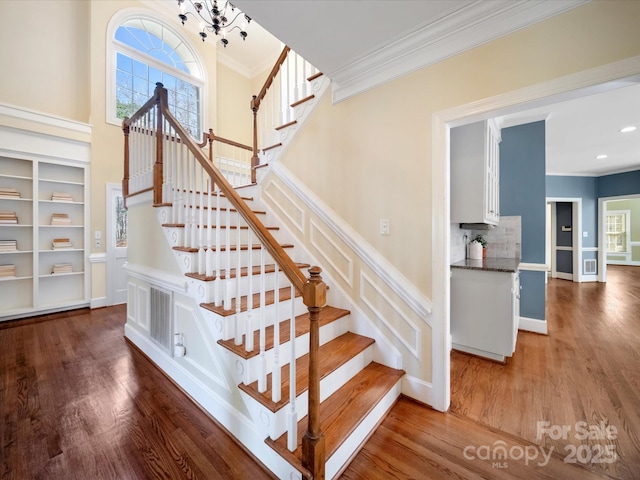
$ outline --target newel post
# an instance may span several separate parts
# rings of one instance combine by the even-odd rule
[[[163,146],[164,142],[163,121],[163,108],[168,105],[167,98],[167,90],[163,88],[163,84],[158,82],[155,89],[156,103],[156,157],[153,172],[154,191],[153,198],[154,204],[158,205],[163,202]]]
[[[253,113],[253,152],[251,160],[251,182],[256,184],[256,175],[255,168],[259,165],[258,148],[258,138],[257,115],[259,106],[259,102],[257,100],[257,96],[253,95],[251,102],[251,109]]]
[[[308,425],[307,430],[302,440],[302,460],[303,466],[312,472],[314,480],[325,480],[325,441],[320,426],[319,410],[320,400],[320,381],[318,369],[319,361],[318,357],[319,343],[319,314],[326,301],[326,286],[320,275],[321,271],[320,267],[314,266],[309,269],[310,276],[305,286],[303,294],[303,300],[310,313],[309,377],[308,402]]]
[[[126,116],[122,123],[122,127],[124,135],[124,173],[122,183],[122,192],[125,203],[129,193],[129,152],[129,140],[130,126],[128,120],[130,119]]]

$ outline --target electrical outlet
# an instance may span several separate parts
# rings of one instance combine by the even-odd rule
[[[380,222],[380,234],[383,235],[390,235],[390,223],[388,219],[381,219]]]
[[[96,248],[100,248],[102,245],[102,243],[100,239],[95,239],[95,243],[94,244]]]
[[[588,232],[586,231],[583,232],[583,237],[586,238],[588,237]]]
[[[94,237],[96,240],[100,240],[102,237],[102,232],[97,230],[94,233]]]

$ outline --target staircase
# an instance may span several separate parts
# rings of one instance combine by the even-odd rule
[[[349,305],[329,305],[325,301],[332,291],[321,279],[321,268],[313,267],[302,249],[277,238],[287,236],[282,224],[261,205],[257,185],[233,188],[216,167],[188,136],[166,107],[166,91],[159,85],[153,98],[125,124],[125,152],[151,152],[152,160],[125,153],[125,192],[130,196],[146,191],[151,180],[157,216],[178,265],[187,279],[187,294],[198,302],[201,318],[220,328],[216,347],[224,351],[226,370],[257,430],[270,448],[293,468],[286,478],[336,478],[380,422],[401,393],[400,382],[405,372],[375,362],[377,345],[373,339],[352,332]],[[296,113],[315,97],[311,94],[293,103],[292,118],[274,129],[277,140],[287,139],[287,129],[297,129]],[[281,140],[261,150],[263,156],[283,147]],[[257,112],[262,94],[252,102],[257,125]],[[259,162],[257,147],[254,143],[253,167]],[[271,468],[273,461],[257,456]],[[155,145],[150,150],[135,145]]]

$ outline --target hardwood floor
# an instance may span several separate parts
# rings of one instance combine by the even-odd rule
[[[618,479],[640,479],[640,267],[609,266],[607,284],[592,283],[580,284],[562,280],[550,280],[547,289],[547,308],[548,336],[519,331],[516,354],[503,365],[456,352],[452,352],[452,399],[450,412],[553,450],[564,458],[586,464],[591,470],[604,473]],[[585,428],[592,432],[586,439],[581,431]],[[548,422],[538,431],[538,422]],[[570,428],[564,435],[559,428]],[[615,455],[615,462],[607,462]]]
[[[340,478],[347,479],[553,479],[640,478],[640,274],[640,269],[609,268],[609,284],[575,284],[558,280],[549,283],[548,300],[549,337],[520,332],[515,356],[504,365],[452,352],[452,413],[442,414],[402,396]],[[116,307],[94,310],[81,310],[0,325],[0,479],[251,479],[274,478],[230,438],[218,424],[200,410],[151,363],[123,339],[124,307]],[[592,426],[603,422],[618,429],[615,440],[575,440],[575,422],[582,420]],[[595,453],[596,445],[610,445],[618,456],[614,463],[582,464],[579,460]],[[537,421],[549,421],[549,427],[571,425],[568,438],[554,440],[549,433],[536,438]],[[564,463],[566,445],[576,445],[576,464]]]
[[[173,479],[268,479],[274,477],[232,440],[226,432],[200,410],[152,364],[123,338],[125,308],[121,306],[90,311],[83,310],[47,316],[42,322],[19,321],[0,325],[0,478],[20,480],[35,479]]]

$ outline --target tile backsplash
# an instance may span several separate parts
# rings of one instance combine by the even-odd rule
[[[466,258],[467,254],[466,244],[475,238],[476,235],[481,234],[487,241],[487,257],[504,258],[520,258],[521,254],[521,216],[502,216],[497,226],[488,230],[465,230],[460,228],[459,224],[451,224],[451,245],[450,251],[451,255],[450,262],[454,263]]]

